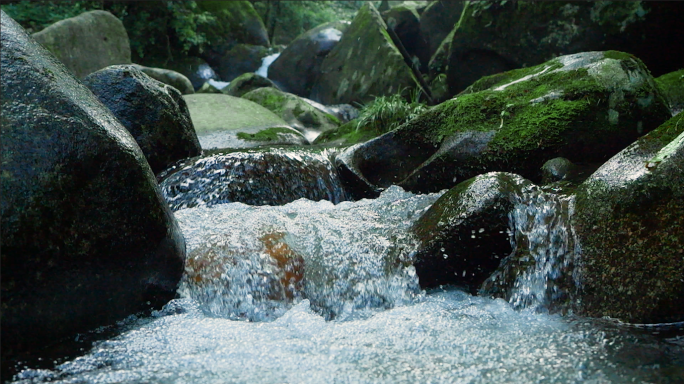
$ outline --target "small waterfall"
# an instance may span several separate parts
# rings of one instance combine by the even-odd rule
[[[280,53],[276,53],[267,56],[262,59],[262,64],[260,68],[255,72],[256,74],[266,78],[268,77],[268,68],[280,55]]]

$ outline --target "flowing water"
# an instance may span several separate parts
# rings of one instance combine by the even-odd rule
[[[261,66],[255,73],[263,77],[267,78],[268,76],[268,68],[280,55],[280,53],[276,53],[267,56],[262,59],[262,64]]]
[[[53,369],[26,369],[14,379],[20,383],[531,383],[684,383],[684,338],[666,338],[619,327],[611,322],[548,314],[520,304],[542,303],[551,286],[538,283],[554,279],[553,271],[564,264],[563,252],[547,251],[541,243],[572,249],[571,235],[562,232],[562,218],[553,209],[571,209],[568,202],[531,195],[523,199],[511,217],[517,236],[535,243],[537,267],[521,278],[512,302],[475,296],[456,290],[421,291],[411,263],[415,241],[407,229],[441,194],[414,195],[392,186],[377,199],[338,203],[302,199],[280,206],[251,206],[240,203],[200,206],[175,212],[187,240],[188,260],[179,298],[148,318],[131,317],[120,324],[121,335],[98,343],[85,355],[59,364]]]

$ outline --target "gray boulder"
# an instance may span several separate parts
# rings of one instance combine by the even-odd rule
[[[219,80],[218,76],[213,69],[207,62],[200,58],[194,57],[188,57],[184,58],[181,58],[168,63],[166,66],[170,69],[180,73],[189,79],[195,91],[199,90],[208,80]]]
[[[218,63],[215,67],[218,74],[222,81],[230,82],[239,76],[245,73],[251,73],[255,72],[261,67],[263,58],[269,54],[269,49],[263,46],[244,44],[237,44],[225,53],[220,59]]]
[[[181,92],[181,94],[190,94],[194,93],[193,85],[187,77],[180,73],[169,69],[148,67],[136,64],[132,64],[135,68],[152,78],[165,84],[172,86]]]
[[[10,359],[24,352],[38,351],[45,346],[101,326],[108,325],[143,310],[160,307],[175,296],[177,284],[182,274],[185,255],[185,243],[174,217],[162,197],[152,172],[135,140],[111,113],[54,57],[4,13],[0,12],[2,33],[0,58],[2,101],[2,175],[0,179],[2,240],[2,358],[3,371]]]
[[[442,42],[454,28],[461,16],[464,7],[465,1],[457,1],[452,0],[448,1],[435,1],[430,3],[420,16],[420,30],[424,40],[429,50],[428,57],[431,58],[435,53]]]
[[[128,35],[121,21],[109,12],[98,10],[83,13],[78,16],[60,21],[34,34],[33,38],[47,49],[56,57],[79,79],[95,71],[111,65],[131,63],[131,53]]]
[[[277,86],[269,79],[251,72],[249,73],[245,73],[232,80],[229,85],[222,89],[220,92],[231,96],[240,97],[249,92],[264,87],[278,88]]]
[[[132,65],[119,65],[105,68],[87,76],[83,82],[116,117],[138,142],[154,173],[160,172],[176,161],[201,154],[201,147],[193,126],[186,103],[177,89],[149,77]]]

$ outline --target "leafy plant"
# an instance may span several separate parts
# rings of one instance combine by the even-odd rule
[[[385,133],[393,130],[408,121],[416,117],[427,109],[426,105],[418,101],[420,97],[420,91],[412,91],[409,95],[410,101],[408,101],[400,94],[396,94],[378,97],[368,104],[362,107],[356,125],[356,131],[363,129],[373,129],[381,133]]]

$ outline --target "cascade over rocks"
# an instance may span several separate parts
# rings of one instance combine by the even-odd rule
[[[334,167],[325,152],[319,153],[300,150],[267,149],[259,151],[255,150],[225,154],[220,154],[188,160],[168,170],[162,178],[160,185],[165,198],[173,211],[198,206],[210,206],[223,203],[238,202],[253,205],[281,205],[302,198],[316,201],[324,199],[337,203],[348,199],[336,174]]]
[[[321,65],[321,74],[312,89],[311,99],[323,104],[358,103],[367,103],[379,96],[394,94],[419,87],[418,82],[411,70],[406,64],[402,55],[396,47],[388,34],[386,25],[372,3],[366,3],[359,11],[339,42],[326,57]]]
[[[476,293],[480,286],[497,268],[502,260],[512,252],[508,217],[524,188],[532,186],[531,182],[517,175],[502,172],[496,173],[492,172],[464,181],[440,197],[414,225],[412,230],[419,240],[420,244],[416,252],[416,259],[414,263],[421,287],[428,288],[449,284],[464,286],[468,287],[472,293]]]
[[[220,92],[235,97],[241,97],[245,94],[253,90],[264,87],[268,87],[277,88],[277,86],[269,79],[254,73],[245,73],[232,80],[229,85],[222,89]]]
[[[630,55],[613,51],[583,53],[563,56],[534,67],[511,71],[481,79],[459,96],[432,108],[395,130],[370,141],[350,148],[336,159],[343,175],[357,177],[357,182],[372,190],[397,184],[410,191],[421,192],[435,191],[454,186],[458,182],[486,172],[497,171],[513,172],[536,182],[540,180],[539,170],[546,160],[556,157],[564,157],[574,162],[599,162],[618,152],[641,135],[654,129],[669,117],[670,113],[651,76],[641,61]]]
[[[80,79],[93,72],[111,65],[131,63],[131,52],[128,35],[121,21],[113,15],[106,11],[96,10],[83,13],[75,17],[62,20],[32,35],[35,40],[46,48],[68,68],[74,76]]]
[[[350,23],[346,21],[335,21],[320,25],[302,34],[289,44],[277,59],[269,66],[269,77],[284,91],[303,97],[310,97],[313,86],[320,75],[322,62],[328,54],[336,45],[346,31]]]
[[[133,64],[135,68],[152,78],[165,84],[172,86],[181,92],[181,94],[190,94],[194,93],[193,85],[187,77],[180,73],[169,69],[148,67],[136,64]]]
[[[136,140],[146,157],[154,173],[159,173],[177,160],[200,155],[201,147],[193,126],[187,106],[179,91],[175,88],[153,79],[139,70],[137,66],[129,65],[116,65],[100,70],[87,76],[83,82],[117,118]]]
[[[67,68],[36,42],[17,24],[2,11],[0,15],[2,32],[1,36],[2,144],[1,211],[2,239],[2,347],[3,372],[12,358],[100,326],[111,324],[127,316],[152,307],[159,307],[175,296],[185,257],[185,242],[174,217],[162,197],[150,168],[137,143],[119,122]]]
[[[233,148],[248,148],[266,145],[303,145],[308,144],[307,139],[299,132],[290,126],[282,119],[269,110],[251,101],[223,94],[202,94],[184,95],[194,127],[203,150]]]
[[[682,2],[651,2],[645,1],[623,2],[582,2],[476,1],[467,3],[462,17],[455,28],[447,55],[447,79],[451,95],[455,95],[482,77],[512,69],[539,64],[557,56],[586,51],[617,50],[628,52],[642,59],[655,76],[679,69],[684,59],[680,47],[684,45],[684,26],[680,16],[684,8]],[[433,63],[432,68],[445,67]]]

